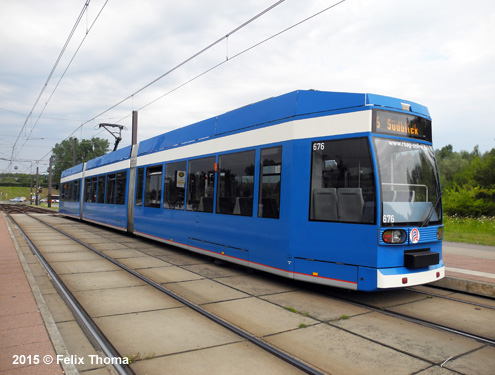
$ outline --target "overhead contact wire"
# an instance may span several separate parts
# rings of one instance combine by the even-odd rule
[[[13,161],[19,152],[15,156],[15,148],[20,137],[26,126],[28,122],[40,99],[48,85],[48,84],[52,77],[54,72],[58,65],[67,47],[71,40],[73,35],[79,24],[91,0],[87,0],[84,5],[70,33],[52,69],[35,102],[24,123],[22,127],[12,148],[12,152],[11,157]]]

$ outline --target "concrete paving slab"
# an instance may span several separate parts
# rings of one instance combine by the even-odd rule
[[[303,373],[287,363],[261,351],[262,350],[247,342],[242,342],[200,350],[172,355],[148,360],[138,361],[130,367],[138,374],[157,375],[169,374],[180,375],[242,375],[246,374],[255,375],[298,375]]]
[[[47,275],[47,274],[46,270],[42,267],[40,263],[33,263],[35,264],[31,264],[29,267],[31,271],[32,275],[36,277],[41,276]]]
[[[461,357],[451,360],[444,364],[445,367],[464,374],[475,375],[493,375],[495,371],[495,347],[489,346],[485,346],[485,347]]]
[[[63,337],[70,337],[70,340],[65,340],[68,352],[72,355],[83,358],[82,363],[74,363],[76,367],[79,371],[85,371],[100,368],[104,368],[105,365],[91,363],[91,359],[90,355],[97,355],[97,353],[78,325],[75,321],[71,321],[56,324]]]
[[[118,242],[124,244],[130,248],[138,247],[143,245],[143,239],[141,239],[135,236],[125,236]]]
[[[321,321],[331,321],[339,319],[344,315],[353,316],[367,313],[371,311],[371,310],[359,307],[349,303],[339,301],[319,294],[306,291],[295,291],[291,292],[283,293],[261,297],[260,298],[283,307],[290,307],[295,309],[302,314],[306,313],[310,316]]]
[[[134,237],[129,237],[125,240],[121,241],[118,242],[125,243],[129,248],[133,248],[141,251],[155,249],[157,248],[157,245],[152,243],[152,242],[137,237],[133,238]]]
[[[207,258],[193,254],[188,254],[186,250],[183,249],[184,253],[179,252],[180,250],[174,251],[169,251],[162,254],[153,254],[158,258],[178,266],[194,265],[199,264],[203,264],[208,262]]]
[[[490,298],[459,293],[454,293],[449,296],[449,297],[456,298],[461,300],[484,305],[489,306],[495,307],[495,300],[494,298]]]
[[[405,314],[428,321],[482,336],[488,338],[495,339],[495,310],[467,304],[459,304],[458,302],[437,298],[430,298],[430,299],[400,306],[389,308],[389,310]],[[456,310],[456,315],[447,312]]]
[[[90,251],[80,251],[78,252],[71,252],[65,253],[59,252],[53,253],[47,253],[43,255],[45,259],[49,262],[60,262],[83,261],[87,261],[102,260],[102,257]]]
[[[143,241],[136,247],[135,248],[144,253],[148,255],[155,256],[163,255],[167,253],[168,251],[167,247],[157,243],[151,242],[147,242]]]
[[[330,374],[342,374],[367,375],[371,374],[390,375],[409,375],[430,367],[429,363],[376,343],[367,340],[353,334],[325,324],[318,325],[265,337],[268,342],[305,360]]]
[[[318,323],[313,319],[297,314],[280,307],[259,299],[251,297],[243,299],[203,305],[204,308],[227,321],[233,322],[238,326],[251,333],[258,336],[264,336],[274,334],[280,332],[298,329],[300,325],[312,325]]]
[[[151,268],[172,266],[171,264],[159,259],[149,256],[138,256],[140,257],[126,258],[122,258],[118,260],[124,264],[133,269]]]
[[[38,259],[35,255],[30,252],[27,254],[23,254],[24,257],[27,264],[35,264],[39,263]]]
[[[129,247],[125,244],[116,242],[111,242],[113,243],[102,243],[92,244],[91,248],[92,247],[97,250],[101,252],[104,252],[112,250],[120,250],[125,251],[123,250],[131,251]],[[137,256],[142,256],[142,253],[135,250],[134,250],[137,254],[141,254]]]
[[[53,233],[51,230],[48,234],[48,232],[39,230],[40,231],[26,230],[25,229],[25,233],[36,242],[45,243],[50,241],[54,242],[67,239],[64,235],[57,233]]]
[[[105,231],[105,232],[101,234],[106,238],[111,239],[115,241],[119,241],[130,237],[129,236],[133,237],[125,232],[106,231]]]
[[[38,287],[43,295],[53,293],[57,293],[51,281],[47,276],[48,275],[42,275],[44,276],[40,276],[34,277],[34,278]]]
[[[459,375],[459,373],[451,371],[446,368],[435,365],[425,370],[421,371],[414,375]]]
[[[432,362],[433,363],[440,364],[449,358],[455,356],[480,348],[482,344],[472,340],[450,333],[433,329],[375,312],[369,314],[358,316],[345,320],[341,320],[332,324],[359,335],[384,344],[402,351],[409,354]]]
[[[139,270],[139,274],[140,273],[156,282],[161,283],[179,282],[193,280],[201,279],[202,277],[193,273],[178,267],[174,266],[169,266],[167,267],[163,267],[144,269]]]
[[[268,277],[260,274],[254,275],[247,275],[231,277],[219,279],[217,281],[249,294],[257,296],[281,293],[295,290],[295,288],[286,283]]]
[[[480,281],[480,279],[485,279],[473,275],[469,275],[469,279],[466,279],[466,274],[460,274],[452,273],[434,284],[441,288],[446,288],[459,291],[473,294],[477,294],[482,296],[486,296],[490,298],[495,298],[495,286],[494,279],[487,280],[489,282]]]
[[[113,243],[114,241],[98,235],[91,235],[85,234],[84,237],[84,242],[89,245],[98,244],[102,244]]]
[[[62,230],[66,233],[78,238],[84,238],[89,232],[82,227],[77,227],[71,226],[69,227],[62,227]]]
[[[115,371],[113,369],[111,370],[107,368],[98,368],[100,369],[96,369],[87,371],[84,372],[84,375],[115,375]]]
[[[250,297],[246,294],[212,280],[203,279],[205,280],[198,280],[167,284],[167,288],[192,302],[199,304],[203,304],[215,302],[225,301]]]
[[[341,295],[346,299],[354,300],[360,303],[364,303],[380,308],[385,308],[391,306],[400,305],[416,301],[427,299],[428,297],[425,295],[411,291],[399,289],[400,290],[389,290],[373,293],[352,291],[340,290],[334,290],[337,295]]]
[[[183,305],[174,299],[162,293],[150,286],[133,286],[131,287],[125,287],[108,289],[84,291],[74,293],[77,299],[92,316],[97,317],[115,314],[123,314],[181,307]]]
[[[415,290],[420,291],[428,293],[431,293],[439,295],[446,295],[444,296],[450,295],[454,293],[452,290],[441,289],[433,287],[432,287],[427,284],[428,285],[416,286],[411,289]]]
[[[89,273],[71,274],[61,275],[61,278],[65,285],[72,291],[78,291],[102,289],[133,286],[146,285],[145,283],[125,271],[115,271],[111,272],[99,272]]]
[[[53,319],[56,323],[70,321],[74,320],[74,316],[66,304],[57,293],[52,293],[50,294],[44,294],[43,297],[50,312]]]
[[[33,254],[30,247],[26,245],[22,246],[19,246],[19,248],[24,256],[27,257],[25,256],[33,255]],[[20,237],[15,237],[18,238]]]
[[[143,356],[151,355],[156,357],[170,354],[202,349],[242,341],[239,337],[226,329],[219,326],[212,321],[187,308],[180,308],[95,318],[95,322],[117,349],[121,355],[128,356],[139,353]]]
[[[99,272],[116,271],[121,270],[121,268],[105,259],[100,258],[96,260],[66,261],[60,262],[51,262],[50,265],[57,273],[59,275],[78,273],[95,272]]]
[[[36,245],[41,253],[44,254],[54,252],[85,252],[88,250],[79,244],[75,244],[73,240],[67,239],[66,240],[62,240],[55,243],[49,241],[45,241],[42,243],[36,242]]]
[[[107,249],[98,250],[109,256],[115,259],[129,258],[134,257],[138,257],[143,256],[143,253],[133,249],[129,249],[128,247],[124,246],[123,245],[120,249],[118,244],[114,244],[116,245],[111,247],[107,247]]]
[[[192,265],[187,265],[183,267],[183,268],[207,278],[217,278],[235,276],[242,276],[247,275],[247,271],[243,268],[238,268],[233,265],[227,264],[218,264],[209,262],[207,263],[198,264]]]

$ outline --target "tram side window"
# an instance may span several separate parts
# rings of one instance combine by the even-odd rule
[[[182,161],[178,162],[170,163],[165,166],[164,187],[164,195],[163,208],[170,209],[183,210],[184,208],[185,193],[186,173],[186,161]]]
[[[75,185],[77,181],[71,181],[66,186],[67,190],[65,199],[68,201],[77,201],[78,197],[76,196]]]
[[[252,216],[253,212],[254,178],[255,150],[219,156],[219,171],[217,187],[217,213],[235,215],[248,216]]]
[[[106,176],[104,175],[102,175],[98,177],[97,188],[97,203],[104,203],[105,195],[105,186]]]
[[[96,184],[97,179],[96,177],[92,177],[90,178],[86,178],[85,181],[85,202],[96,202],[96,194],[97,182]]]
[[[215,163],[215,157],[208,157],[189,161],[187,195],[187,211],[213,212],[214,183],[215,177],[214,165]]]
[[[67,183],[67,182],[61,185],[61,201],[68,201],[70,200],[69,195],[68,196],[70,183],[71,182]]]
[[[369,144],[367,138],[348,139],[317,142],[312,143],[311,191],[310,208],[310,220],[358,223],[374,223],[376,206],[374,177]]]
[[[113,173],[107,175],[106,188],[106,196],[105,203],[108,204],[114,204],[115,202],[115,189],[116,177],[115,173]]]
[[[74,182],[73,180],[73,188],[71,189],[72,199],[70,200],[75,201],[80,201],[80,182],[79,180],[75,180]]]
[[[69,201],[75,201],[79,198],[76,196],[75,187],[75,183],[78,181],[72,181],[74,182],[70,182],[68,187],[69,189],[67,193],[66,192],[67,196],[66,199]]]
[[[88,202],[90,199],[90,198],[92,187],[91,185],[92,183],[90,178],[86,178],[85,181],[85,183],[84,202]]]
[[[261,149],[260,187],[259,185],[258,217],[269,218],[279,218],[281,184],[282,147],[274,147],[274,148]]]
[[[97,201],[97,177],[95,176],[96,177],[92,177],[92,191],[91,202],[96,203]]]
[[[143,187],[144,179],[144,168],[142,167],[138,169],[137,173],[136,194],[135,205],[138,206],[142,206]]]
[[[161,192],[162,170],[162,165],[157,166],[149,167],[146,170],[145,195],[144,207],[152,207],[159,208],[161,200]]]
[[[116,180],[116,196],[115,203],[121,205],[125,204],[126,192],[126,187],[127,173],[126,171],[122,171],[117,173]]]

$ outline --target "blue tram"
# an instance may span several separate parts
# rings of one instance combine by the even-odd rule
[[[255,103],[141,142],[76,166],[62,173],[60,213],[107,226],[256,269],[299,280],[350,289],[369,291],[423,284],[444,278],[444,265],[441,257],[443,233],[441,194],[432,141],[431,121],[427,107],[395,98],[369,94],[310,91],[297,91]]]

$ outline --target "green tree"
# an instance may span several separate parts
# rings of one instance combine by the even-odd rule
[[[473,176],[474,180],[478,183],[480,187],[490,189],[495,189],[495,148],[490,151],[491,152],[487,152],[480,158],[479,162],[473,165]]]
[[[449,215],[471,216],[478,217],[484,215],[491,216],[495,216],[495,149],[482,154],[477,146],[470,152],[466,151],[454,152],[451,145],[443,147],[441,150],[436,150],[436,154],[443,194],[443,204],[444,212]]]
[[[70,138],[63,141],[59,144],[57,143],[52,150],[53,160],[53,165],[52,180],[55,184],[59,182],[62,171],[73,166],[73,150],[74,138]],[[84,139],[79,142],[76,138],[76,165],[106,154],[109,150],[109,144],[108,140],[94,137],[89,140]]]

